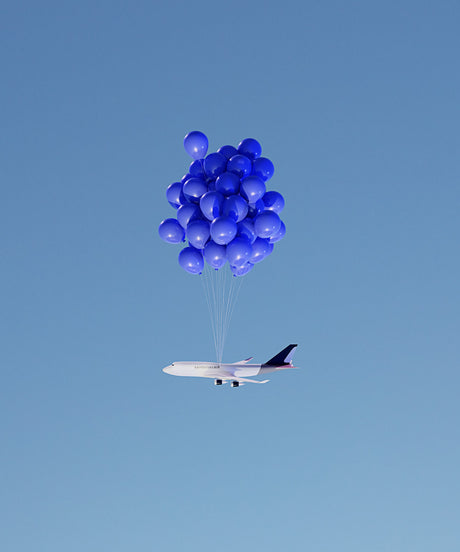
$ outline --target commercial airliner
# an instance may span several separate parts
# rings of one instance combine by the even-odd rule
[[[215,385],[221,385],[230,381],[232,387],[238,387],[247,383],[254,383],[263,384],[268,382],[268,379],[260,381],[247,378],[277,371],[296,368],[292,364],[292,357],[297,346],[296,344],[291,344],[265,363],[261,364],[249,364],[253,357],[231,364],[218,363],[212,362],[187,361],[175,362],[164,368],[163,371],[168,374],[177,376],[200,377],[215,379]]]

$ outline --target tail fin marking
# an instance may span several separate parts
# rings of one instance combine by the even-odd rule
[[[286,365],[291,363],[292,357],[298,344],[291,344],[288,346],[261,366],[281,366]]]

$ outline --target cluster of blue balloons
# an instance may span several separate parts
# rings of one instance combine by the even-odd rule
[[[184,146],[188,154],[194,159],[187,174],[178,182],[173,183],[167,188],[166,197],[171,206],[177,210],[176,217],[163,220],[159,227],[159,236],[168,243],[178,243],[188,241],[188,245],[179,254],[179,265],[191,274],[202,274],[205,262],[217,270],[221,268],[228,262],[233,275],[242,276],[271,253],[275,243],[284,237],[286,229],[279,216],[284,206],[284,199],[280,193],[266,190],[266,182],[273,176],[274,166],[269,159],[261,156],[262,148],[257,140],[250,138],[245,139],[236,147],[225,145],[207,156],[208,140],[203,132],[193,131],[184,137]]]

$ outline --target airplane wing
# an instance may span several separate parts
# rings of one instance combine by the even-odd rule
[[[266,383],[270,380],[267,380],[269,379],[261,381],[244,378],[234,377],[233,376],[232,380],[240,382],[249,383],[265,384]]]
[[[234,363],[231,364],[245,364],[247,363],[255,357],[250,357]]]

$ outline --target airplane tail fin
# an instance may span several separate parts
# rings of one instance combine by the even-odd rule
[[[261,366],[280,366],[287,365],[291,363],[292,357],[298,344],[291,344],[288,346]]]

